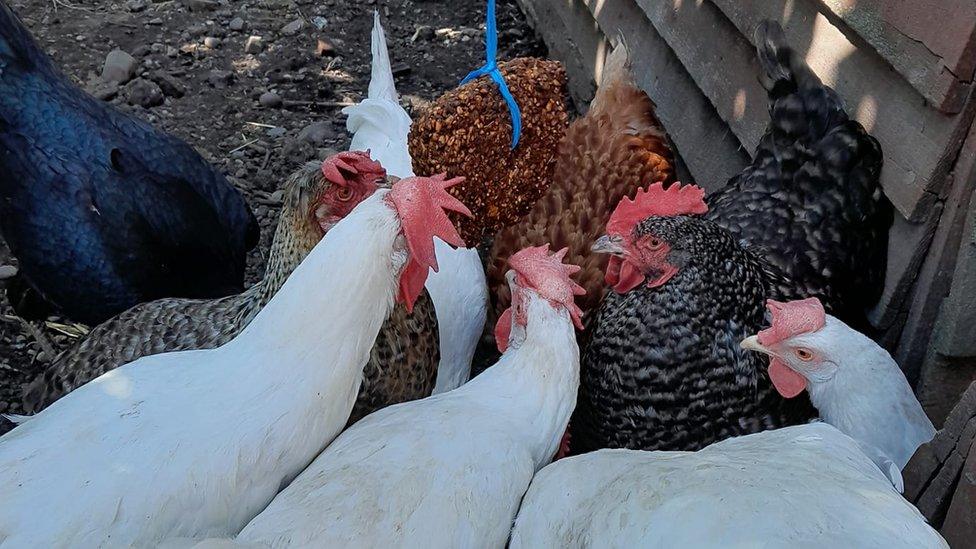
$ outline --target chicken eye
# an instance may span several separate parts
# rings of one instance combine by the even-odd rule
[[[648,241],[648,246],[650,250],[658,250],[664,245],[664,241],[659,238],[655,237],[651,237]]]
[[[353,192],[351,188],[347,187],[339,187],[336,193],[336,196],[339,201],[344,202],[348,201],[353,197]]]
[[[796,356],[801,360],[806,362],[813,359],[813,353],[807,349],[803,348],[799,348],[795,350]]]

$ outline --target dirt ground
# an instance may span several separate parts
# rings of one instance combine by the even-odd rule
[[[367,89],[370,67],[370,34],[373,10],[379,10],[385,26],[398,88],[409,113],[456,85],[467,72],[483,64],[485,0],[129,0],[120,2],[83,0],[7,0],[60,68],[81,86],[123,110],[137,115],[191,143],[213,164],[224,171],[243,192],[262,225],[262,241],[248,259],[248,282],[260,279],[280,204],[275,190],[295,166],[349,146],[341,106],[361,99]],[[75,343],[85,328],[55,315],[29,322],[15,315],[5,291],[0,291],[0,413],[18,413],[22,385],[33,378],[62,350]],[[545,47],[528,26],[514,0],[498,0],[499,58],[529,55],[545,56]],[[139,64],[135,78],[121,86],[105,85],[99,78],[108,53],[117,47],[132,55]],[[17,265],[0,240],[0,279],[9,275]],[[0,282],[0,289],[13,284],[9,278]],[[256,48],[252,36],[260,37],[260,49]]]

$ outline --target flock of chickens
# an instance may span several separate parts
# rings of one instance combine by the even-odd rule
[[[676,181],[672,150],[647,96],[633,84],[624,44],[613,51],[588,114],[568,124],[563,71],[556,62],[522,59],[500,65],[523,118],[519,146],[511,149],[509,114],[490,79],[481,78],[445,95],[415,121],[400,107],[379,16],[374,16],[371,81],[366,99],[345,109],[352,150],[298,169],[284,185],[284,202],[264,279],[241,294],[244,252],[254,243],[255,222],[239,194],[185,144],[84,95],[60,74],[7,6],[0,7],[0,88],[16,80],[35,92],[0,108],[0,227],[31,285],[73,318],[102,323],[25,390],[26,415],[0,441],[0,547],[534,547],[947,547],[900,493],[903,465],[935,432],[895,361],[859,329],[882,287],[891,208],[878,186],[882,150],[788,46],[777,24],[757,28],[757,51],[769,97],[770,124],[750,166],[715,194]],[[472,363],[482,340],[498,346],[494,365],[472,373]],[[33,246],[41,231],[62,237],[53,250]],[[67,265],[75,274],[68,284],[48,274]],[[57,226],[39,226],[39,212],[57,212]],[[135,133],[151,149],[129,150]]]

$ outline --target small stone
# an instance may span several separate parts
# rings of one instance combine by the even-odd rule
[[[240,32],[244,30],[245,26],[245,21],[240,17],[236,17],[229,22],[228,27],[231,31]]]
[[[281,34],[288,36],[293,36],[297,34],[304,26],[304,19],[299,18],[292,21],[281,28]]]
[[[179,98],[185,95],[186,89],[184,85],[174,76],[164,71],[158,70],[150,74],[150,79],[158,85],[162,91],[164,95]]]
[[[264,92],[259,98],[259,104],[264,107],[269,108],[277,108],[283,106],[283,101],[281,97],[275,93],[271,92]]]
[[[149,108],[163,104],[164,100],[164,94],[158,85],[151,81],[140,78],[136,78],[126,86],[126,96],[127,100],[130,104],[140,106],[144,108]]]
[[[401,76],[408,74],[412,71],[412,67],[406,64],[400,64],[392,67],[391,71],[394,77]]]
[[[174,58],[178,56],[179,54],[179,50],[174,46],[168,46],[166,49],[166,56],[170,58]]]
[[[12,278],[18,274],[18,268],[12,265],[0,265],[0,280],[4,280]]]
[[[330,141],[335,139],[336,133],[331,123],[327,121],[318,121],[310,124],[301,130],[298,135],[299,140],[307,142],[314,146],[319,147],[323,145],[326,141]]]
[[[150,51],[157,54],[166,52],[166,47],[164,44],[160,43],[153,43],[150,47]]]
[[[436,37],[434,29],[430,26],[426,25],[423,25],[416,27],[415,32],[411,38],[411,42],[415,42],[419,40],[429,41],[434,39]]]
[[[149,54],[151,50],[149,46],[144,45],[140,45],[133,50],[132,56],[136,58],[144,57]]]
[[[207,33],[208,29],[205,24],[198,24],[188,27],[186,30],[187,36],[195,38],[203,36]]]
[[[234,73],[230,71],[215,69],[208,74],[208,82],[216,88],[224,88],[230,85],[234,79]]]
[[[101,75],[102,81],[109,82],[126,83],[134,77],[138,66],[136,59],[126,52],[120,49],[114,49],[106,56]]]
[[[283,136],[286,132],[285,128],[281,127],[274,127],[266,130],[266,135],[274,139],[277,139]]]
[[[313,16],[310,20],[313,25],[317,28],[317,30],[321,31],[325,29],[328,23],[326,18],[322,16]]]
[[[155,26],[160,26],[164,23],[163,22],[162,18],[158,17],[151,19],[147,22],[147,24]]]
[[[126,8],[131,12],[139,12],[143,11],[147,8],[147,4],[146,0],[128,0],[125,4]]]
[[[301,139],[293,139],[286,142],[282,149],[282,153],[291,165],[297,165],[309,161],[315,157],[315,148],[308,142]]]
[[[97,99],[104,101],[109,101],[117,96],[119,92],[119,84],[116,82],[104,82],[98,81],[90,86],[87,90],[91,95]]]
[[[209,36],[204,39],[204,45],[208,48],[212,49],[216,49],[220,45],[221,41],[220,39],[212,36]]]
[[[320,57],[334,57],[337,53],[335,46],[329,41],[324,39],[318,39],[316,49],[316,55]]]
[[[245,42],[244,49],[245,53],[254,54],[260,53],[263,49],[263,39],[259,36],[253,35],[249,36]]]

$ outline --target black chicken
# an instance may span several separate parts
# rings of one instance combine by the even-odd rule
[[[664,189],[658,184],[622,202],[594,250],[613,253],[606,279],[615,287],[590,323],[582,355],[580,395],[571,424],[571,452],[580,453],[608,446],[639,449],[695,450],[720,439],[805,420],[813,414],[808,402],[784,402],[772,388],[762,356],[742,351],[739,341],[763,327],[765,300],[819,297],[831,313],[849,322],[863,320],[864,308],[877,299],[882,288],[887,240],[892,211],[877,182],[882,163],[880,145],[856,122],[849,119],[835,93],[821,83],[786,45],[782,31],[777,24],[765,23],[757,31],[757,47],[769,92],[771,121],[751,166],[708,199],[707,212],[698,187]]]
[[[43,52],[11,9],[0,1],[0,228],[28,283],[71,318],[95,324],[140,302],[168,296],[216,297],[242,291],[246,251],[257,242],[258,226],[241,195],[187,144],[94,99],[72,84]]]

